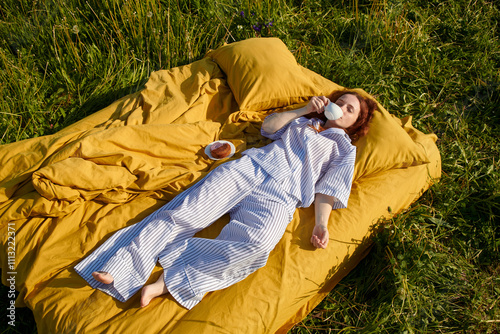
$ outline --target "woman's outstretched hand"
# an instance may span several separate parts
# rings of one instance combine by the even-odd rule
[[[319,225],[315,225],[311,238],[311,243],[312,243],[314,247],[319,248],[323,248],[323,249],[327,247],[329,239],[329,235],[328,228],[325,226]]]
[[[329,219],[332,209],[335,198],[321,193],[315,193],[315,226],[312,233],[311,239],[311,243],[317,248],[326,248],[328,244],[329,238],[328,225]]]

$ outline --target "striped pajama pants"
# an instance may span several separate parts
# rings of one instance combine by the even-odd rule
[[[76,271],[93,287],[103,291],[123,302],[127,300],[145,284],[158,261],[164,270],[163,277],[170,294],[183,306],[189,309],[195,306],[207,292],[225,288],[243,279],[256,270],[265,265],[269,254],[281,238],[292,217],[298,202],[296,198],[281,190],[279,184],[248,156],[223,164],[210,173],[202,180],[177,196],[164,206],[140,222],[116,232],[113,236],[75,267]],[[211,224],[220,217],[229,211],[230,221],[223,229],[216,239],[194,238],[194,234]],[[90,274],[95,271],[109,272],[114,278],[114,283],[104,284],[97,281]]]

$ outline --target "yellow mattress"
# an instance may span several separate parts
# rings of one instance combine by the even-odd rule
[[[308,243],[314,223],[314,208],[298,209],[283,238],[272,252],[267,265],[234,286],[207,294],[199,304],[188,312],[168,296],[154,299],[148,307],[140,309],[138,294],[124,304],[90,287],[72,268],[117,230],[139,221],[222,162],[211,161],[204,153],[205,146],[218,138],[232,141],[236,147],[235,159],[247,148],[269,143],[259,132],[263,118],[276,108],[294,108],[316,95],[328,94],[342,87],[299,65],[283,43],[277,38],[257,38],[230,44],[208,53],[205,58],[188,65],[152,73],[144,89],[114,102],[109,106],[55,134],[0,146],[0,225],[3,250],[0,254],[3,284],[7,285],[8,272],[15,271],[17,289],[20,293],[15,304],[32,309],[40,333],[284,333],[309,313],[328,293],[366,254],[370,246],[370,237],[378,220],[406,209],[440,176],[440,156],[435,143],[437,136],[424,134],[411,126],[411,116],[401,120],[391,115],[380,105],[374,117],[370,133],[356,144],[358,148],[354,182],[348,208],[334,211],[330,219],[330,243],[326,250],[316,250]],[[15,266],[9,267],[7,230],[15,229],[17,246]],[[214,238],[229,218],[224,217],[198,235]],[[161,268],[157,267],[150,281],[157,279]]]

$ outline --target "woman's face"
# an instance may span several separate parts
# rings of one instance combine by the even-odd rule
[[[360,103],[358,99],[355,95],[350,94],[346,94],[339,97],[335,103],[340,106],[343,112],[343,116],[336,120],[328,120],[325,124],[325,128],[334,127],[346,129],[352,126],[356,121],[359,115],[360,111]]]

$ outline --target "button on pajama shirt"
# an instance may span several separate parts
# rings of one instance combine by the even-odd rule
[[[331,128],[318,133],[311,126],[317,126],[321,121],[300,117],[273,134],[261,133],[275,141],[262,148],[253,148],[243,152],[243,157],[221,165],[196,184],[180,194],[164,206],[140,222],[120,230],[74,268],[92,287],[102,290],[121,301],[126,301],[145,284],[157,262],[164,268],[163,278],[169,292],[180,304],[189,309],[195,306],[207,292],[222,289],[239,281],[266,264],[269,254],[281,238],[297,207],[307,207],[313,203],[316,192],[335,197],[334,208],[346,207],[351,187],[355,155],[355,148],[343,130]],[[212,223],[227,212],[231,219],[216,239],[194,238],[194,234]],[[114,277],[114,283],[106,284],[96,281],[91,274],[95,271],[109,272]]]

